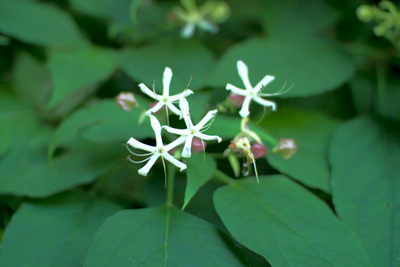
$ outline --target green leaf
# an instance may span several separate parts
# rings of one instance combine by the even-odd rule
[[[48,46],[73,47],[85,45],[87,42],[78,29],[72,18],[66,13],[60,9],[52,5],[38,2],[39,1],[26,1],[0,0],[0,32],[18,39],[24,42],[42,46]]]
[[[300,39],[295,41],[291,40],[278,39],[254,38],[237,45],[227,52],[218,64],[210,78],[208,85],[212,87],[216,87],[225,88],[226,84],[230,83],[240,88],[244,88],[243,83],[238,75],[236,64],[237,60],[243,60],[248,66],[250,80],[254,86],[267,74],[275,76],[275,80],[265,88],[263,92],[268,93],[275,93],[288,81],[287,89],[293,81],[297,84],[291,90],[280,97],[304,97],[323,93],[334,89],[346,82],[353,74],[355,67],[348,56],[341,47],[331,42],[314,39]]]
[[[160,206],[152,208],[122,211],[107,219],[97,232],[85,260],[85,266],[130,266],[134,265],[143,266],[244,266],[227,245],[227,237],[222,231],[208,223],[173,207]]]
[[[213,175],[215,171],[216,167],[216,163],[214,159],[210,156],[206,154],[200,153],[192,154],[191,158],[187,159],[187,184],[185,193],[184,202],[182,209],[184,209],[196,193]]]
[[[332,24],[339,15],[324,1],[318,0],[310,0],[303,2],[296,0],[276,1],[270,0],[264,2],[263,8],[262,12],[259,12],[261,21],[263,24],[265,30],[269,37],[288,37],[292,38],[295,44],[299,38],[309,38],[310,35],[314,34]]]
[[[294,138],[298,146],[297,152],[291,159],[284,159],[278,154],[269,154],[267,157],[269,163],[281,172],[292,177],[308,186],[320,189],[324,191],[330,191],[329,181],[330,171],[328,160],[328,148],[330,138],[334,130],[338,126],[338,121],[327,116],[321,113],[313,112],[303,112],[292,109],[284,109],[269,115],[260,125],[278,139],[281,138]]]
[[[134,109],[130,112],[127,112],[121,109],[117,104],[115,100],[105,100],[90,107],[80,109],[65,120],[63,122],[57,130],[51,140],[48,151],[51,156],[58,145],[65,145],[65,144],[81,135],[88,140],[101,143],[112,142],[127,142],[133,135],[138,139],[153,136],[153,132],[147,119],[140,125],[137,123],[142,112],[141,109]]]
[[[399,266],[400,236],[400,214],[399,210],[400,204],[400,171],[399,167],[400,153],[400,147],[398,125],[390,125],[387,121],[383,123],[384,131],[378,122],[370,118],[360,117],[341,125],[334,134],[330,148],[330,160],[332,168],[332,176],[331,180],[333,201],[339,217],[356,232],[368,252],[372,262],[376,266]]]
[[[104,200],[97,200],[83,199],[75,200],[72,197],[71,200],[58,203],[44,204],[34,204],[26,203],[21,206],[14,215],[5,231],[1,245],[0,266],[82,266],[83,261],[86,253],[89,248],[90,243],[98,228],[107,217],[122,209],[115,204]]]
[[[11,145],[12,138],[11,121],[1,116],[0,117],[0,123],[1,127],[0,136],[0,157],[2,156],[7,152]]]
[[[13,73],[13,82],[14,88],[18,95],[24,100],[32,105],[36,109],[43,111],[52,89],[52,84],[50,74],[46,67],[44,63],[40,62],[29,54],[23,52],[18,54],[16,58],[14,64]]]
[[[93,47],[79,50],[69,51],[53,51],[50,55],[49,62],[49,66],[54,82],[54,90],[49,103],[49,107],[53,107],[77,90],[97,84],[106,80],[114,72],[116,65],[113,52],[109,50]]]
[[[297,184],[282,176],[278,175],[269,177],[260,177],[260,185],[254,177],[234,182],[217,190],[214,195],[214,201],[216,209],[222,220],[234,238],[247,247],[266,258],[272,266],[370,266],[369,260],[361,244],[352,231],[341,223],[325,203]]]
[[[45,197],[79,185],[91,182],[98,176],[110,170],[118,160],[124,159],[124,148],[114,145],[107,145],[91,144],[89,145],[83,145],[78,149],[55,158],[49,161],[43,161],[33,165],[23,166],[15,172],[4,177],[0,177],[0,193],[34,197]]]
[[[186,87],[193,73],[195,75],[188,88],[195,90],[204,86],[207,78],[214,66],[215,62],[213,55],[208,49],[199,43],[194,41],[180,40],[168,40],[164,39],[152,44],[141,48],[129,49],[123,50],[119,55],[120,66],[127,74],[140,83],[144,83],[150,88],[153,81],[156,79],[156,91],[162,94],[162,77],[165,67],[170,67],[173,72],[173,76],[170,89],[170,92],[174,94],[183,91]]]

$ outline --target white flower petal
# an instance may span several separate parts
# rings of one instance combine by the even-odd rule
[[[195,24],[193,23],[187,23],[181,31],[180,33],[181,37],[186,39],[191,38],[194,34],[195,28]]]
[[[239,60],[237,63],[237,65],[238,73],[242,80],[245,86],[246,90],[250,91],[251,90],[253,89],[250,83],[248,75],[248,69],[246,65],[243,61]]]
[[[181,154],[182,157],[187,158],[191,157],[191,148],[193,139],[193,135],[188,135],[186,138],[185,144],[183,150]]]
[[[155,152],[156,148],[143,143],[137,140],[132,137],[128,140],[127,144],[128,144],[134,148],[143,150],[149,152]]]
[[[241,89],[233,85],[228,83],[226,86],[226,90],[230,90],[231,92],[239,95],[245,96],[249,93],[247,92],[249,91]]]
[[[166,105],[166,107],[176,115],[178,115],[180,118],[181,120],[182,116],[181,111],[177,108],[170,102],[167,102]]]
[[[159,98],[157,94],[149,89],[144,83],[140,83],[142,84],[139,84],[139,87],[143,93],[156,100],[159,100]]]
[[[165,159],[180,169],[180,171],[182,171],[186,169],[187,167],[187,165],[179,161],[173,157],[173,156],[166,152],[165,151],[162,155],[164,159]]]
[[[251,97],[246,97],[243,102],[241,110],[239,112],[240,116],[244,118],[249,116],[250,113],[249,108],[250,103],[251,99]]]
[[[169,95],[169,90],[172,77],[172,70],[168,67],[166,67],[163,74],[163,95],[164,97],[168,97]]]
[[[179,100],[184,98],[192,94],[194,94],[194,92],[193,91],[189,89],[185,89],[183,92],[169,97],[169,101],[172,102],[179,101]]]
[[[264,106],[271,107],[274,112],[276,109],[276,103],[274,103],[274,102],[263,99],[260,97],[253,97],[254,101]]]
[[[155,113],[159,111],[165,104],[164,102],[158,102],[157,104],[148,110],[146,111],[146,115],[149,116],[153,113]]]
[[[156,140],[156,147],[161,147],[163,146],[161,134],[161,129],[162,129],[160,124],[156,117],[152,115],[150,115],[151,127],[152,127],[155,134]]]
[[[167,132],[172,133],[178,135],[186,135],[190,134],[189,130],[187,129],[179,129],[173,128],[169,126],[163,126],[163,127]]]
[[[186,136],[181,136],[169,144],[165,146],[164,145],[164,150],[167,151],[169,151],[174,148],[184,143],[186,139]]]
[[[208,135],[201,133],[196,133],[194,136],[202,140],[217,140],[219,144],[222,140],[222,138],[218,136],[214,135]]]
[[[218,110],[212,110],[208,112],[195,127],[196,130],[199,131],[204,127],[204,125],[216,116],[218,112]]]
[[[217,25],[204,20],[202,20],[198,22],[198,26],[202,29],[206,31],[208,31],[214,34],[216,34],[217,33],[219,29]]]
[[[264,87],[274,80],[275,78],[275,77],[270,75],[266,75],[254,88],[254,90],[253,88],[254,93],[259,93],[257,92],[261,90],[260,89]]]
[[[155,154],[151,156],[149,160],[142,168],[138,170],[138,173],[143,176],[147,176],[148,173],[152,167],[159,157],[160,155],[159,153],[155,153]]]
[[[188,101],[184,98],[182,98],[179,102],[179,106],[181,110],[182,115],[186,125],[186,126],[190,131],[193,127],[193,125],[190,116],[189,106]]]

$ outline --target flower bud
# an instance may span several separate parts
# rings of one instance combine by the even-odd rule
[[[215,23],[222,23],[226,21],[229,17],[231,12],[230,7],[226,2],[220,1],[207,1],[202,7],[203,11],[204,10],[210,11],[208,15],[210,20]]]
[[[198,138],[194,137],[192,143],[192,153],[196,153],[202,151],[206,148],[206,142],[203,141]]]
[[[273,151],[280,154],[284,159],[288,159],[292,157],[296,152],[298,148],[298,147],[294,139],[290,138],[281,138],[278,144],[274,149]]]
[[[372,10],[370,6],[366,5],[360,5],[362,6],[358,7],[356,12],[357,16],[360,20],[364,22],[368,22],[372,21],[374,16]]]
[[[116,100],[118,105],[124,110],[128,112],[129,112],[138,105],[136,101],[133,93],[129,92],[121,92],[117,95]]]
[[[232,104],[236,107],[241,107],[245,98],[245,96],[240,95],[232,93],[232,94],[229,95],[228,98]]]
[[[255,159],[261,158],[265,156],[267,152],[267,148],[262,144],[257,142],[251,146],[251,151],[253,154]]]

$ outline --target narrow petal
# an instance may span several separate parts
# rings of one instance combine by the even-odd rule
[[[171,96],[168,98],[170,102],[180,101],[178,100],[185,98],[190,95],[195,93],[193,91],[189,89],[185,89],[183,92],[175,95]]]
[[[259,103],[261,105],[269,107],[272,107],[272,110],[275,111],[276,109],[276,103],[274,102],[263,99],[260,97],[255,97],[253,98],[255,102]]]
[[[159,102],[150,109],[146,111],[146,115],[149,116],[153,113],[155,113],[159,111],[165,104],[166,103],[159,101],[161,102]]]
[[[152,115],[150,115],[151,127],[152,127],[155,134],[156,140],[156,147],[161,147],[163,146],[161,134],[161,129],[162,129],[160,124],[156,117]]]
[[[179,129],[173,128],[169,126],[163,126],[163,127],[167,132],[172,133],[178,135],[188,135],[190,133],[188,129]]]
[[[143,143],[137,140],[132,137],[128,140],[127,144],[128,144],[134,148],[139,149],[150,152],[155,152],[156,148]]]
[[[255,87],[253,91],[255,92],[253,93],[258,93],[262,88],[266,86],[275,79],[275,77],[270,75],[266,75]]]
[[[166,67],[163,74],[163,96],[165,97],[169,96],[169,90],[172,77],[172,70],[168,67]]]
[[[240,116],[244,118],[249,116],[250,113],[249,108],[250,102],[252,98],[250,97],[246,97],[243,103],[241,110],[239,112]]]
[[[159,98],[157,94],[149,89],[144,83],[140,83],[142,84],[139,84],[139,86],[142,92],[152,98],[156,100],[159,100]]]
[[[230,90],[231,92],[239,95],[246,96],[247,94],[247,90],[244,90],[237,87],[233,85],[228,83],[226,86],[226,90]]]
[[[245,86],[246,90],[251,90],[253,89],[250,83],[248,75],[248,69],[244,62],[240,60],[237,63],[237,65],[238,73],[242,80]]]
[[[198,22],[198,26],[203,29],[203,30],[208,31],[214,34],[216,34],[217,33],[219,29],[217,25],[204,20],[202,20]]]
[[[211,119],[217,115],[218,111],[219,110],[212,110],[208,112],[195,127],[196,130],[199,131],[203,128],[205,124],[211,120]]]
[[[219,144],[222,140],[222,138],[218,136],[214,135],[208,135],[201,133],[196,133],[194,136],[202,140],[217,140]]]
[[[195,24],[193,23],[187,23],[184,27],[180,32],[181,37],[186,39],[191,38],[194,34],[195,28]]]
[[[177,108],[170,102],[169,102],[167,103],[166,104],[167,108],[172,111],[172,112],[180,117],[181,120],[182,116],[181,111]]]
[[[189,106],[188,101],[184,98],[182,98],[179,102],[179,106],[181,110],[182,115],[186,125],[186,126],[190,131],[193,127],[193,125],[190,116]]]
[[[147,176],[148,173],[152,167],[159,157],[160,155],[159,153],[155,153],[155,154],[151,156],[149,160],[142,168],[138,170],[138,173],[143,176]]]
[[[163,158],[165,159],[180,169],[180,171],[182,171],[186,169],[187,167],[187,165],[181,162],[176,159],[171,155],[168,153],[166,152],[162,154]]]
[[[165,146],[164,145],[164,150],[168,152],[169,151],[174,148],[184,143],[186,139],[186,136],[181,136],[169,144]]]
[[[191,148],[193,139],[193,135],[190,135],[186,137],[185,145],[184,146],[183,150],[181,154],[182,157],[187,158],[191,157]]]

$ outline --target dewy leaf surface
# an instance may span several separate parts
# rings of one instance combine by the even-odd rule
[[[141,48],[129,49],[123,50],[119,55],[119,60],[120,66],[125,72],[139,83],[145,83],[150,89],[155,78],[155,84],[156,90],[160,95],[162,92],[162,77],[165,67],[171,67],[173,74],[171,83],[170,92],[174,94],[182,92],[186,87],[192,75],[195,75],[190,83],[189,88],[193,90],[199,89],[205,85],[205,82],[215,65],[215,60],[211,52],[206,47],[195,41],[179,40],[161,40],[158,42]]]
[[[342,224],[335,216],[327,205],[305,189],[283,176],[278,175],[267,177],[260,177],[260,185],[254,177],[234,182],[217,190],[214,195],[214,201],[217,212],[234,238],[245,246],[266,258],[272,266],[370,266],[369,260],[360,242],[352,231]]]
[[[104,200],[75,199],[71,197],[71,200],[59,203],[43,204],[34,204],[26,203],[21,206],[13,216],[4,234],[1,245],[0,262],[0,266],[16,267],[21,266],[43,267],[44,266],[82,266],[86,252],[89,248],[90,243],[98,228],[107,217],[122,209],[117,205]]]
[[[276,138],[294,138],[298,146],[296,154],[291,159],[284,159],[278,154],[269,154],[267,157],[269,163],[281,172],[290,176],[308,186],[320,189],[326,191],[330,191],[329,181],[330,171],[328,160],[328,149],[330,137],[338,124],[337,120],[330,118],[322,113],[312,112],[303,112],[292,109],[285,109],[271,114],[262,121],[261,126],[269,132]]]
[[[374,266],[399,266],[400,248],[400,147],[398,128],[393,130],[388,123],[384,123],[384,131],[378,122],[371,118],[359,117],[340,126],[334,134],[330,149],[330,159],[332,167],[332,194],[335,207],[340,218],[353,229],[363,243],[369,255]]]
[[[87,42],[78,29],[75,23],[69,14],[58,8],[53,5],[37,2],[39,1],[26,1],[0,0],[0,32],[11,36],[28,43],[45,46],[45,45],[67,47],[86,46]]]
[[[216,167],[216,163],[214,159],[209,155],[205,155],[201,152],[195,153],[197,154],[192,154],[191,158],[187,159],[187,183],[185,193],[183,208],[187,207],[186,206],[199,189],[212,177],[215,171]]]
[[[116,64],[113,51],[92,47],[73,51],[55,51],[51,53],[48,65],[54,82],[54,90],[49,103],[49,107],[53,107],[77,90],[93,85],[106,80],[113,72],[116,68]]]
[[[289,91],[279,97],[304,97],[323,93],[335,89],[347,81],[353,75],[355,66],[342,48],[334,43],[313,38],[292,40],[280,39],[252,38],[235,46],[224,55],[217,65],[209,79],[208,86],[215,87],[225,88],[226,84],[230,83],[240,88],[245,88],[237,72],[236,63],[239,59],[243,61],[248,65],[250,81],[254,87],[265,75],[274,75],[276,79],[263,89],[263,93],[275,93],[287,82],[286,89],[294,82],[297,84]]]
[[[152,208],[122,211],[107,219],[96,234],[86,258],[84,267],[94,266],[98,267],[103,266],[191,266],[246,266],[237,257],[233,251],[228,246],[227,236],[221,230],[202,220],[172,207],[161,206]]]

